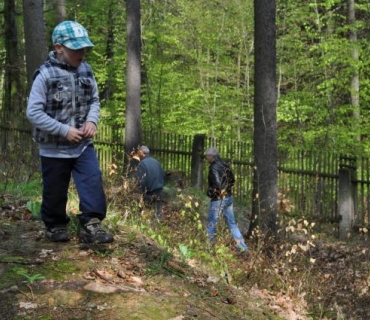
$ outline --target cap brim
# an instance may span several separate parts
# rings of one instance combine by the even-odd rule
[[[72,50],[77,50],[85,48],[90,48],[94,47],[94,45],[89,39],[85,38],[84,39],[80,39],[68,40],[63,43],[64,46]]]

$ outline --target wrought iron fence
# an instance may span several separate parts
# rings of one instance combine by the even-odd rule
[[[278,158],[278,184],[280,196],[289,202],[291,210],[288,214],[306,217],[320,221],[339,222],[338,205],[339,168],[349,162],[353,169],[352,181],[354,193],[353,198],[355,202],[355,216],[356,224],[367,226],[370,220],[370,160],[365,157],[350,158],[324,151],[291,150],[287,152],[280,152]],[[166,171],[174,170],[183,172],[187,182],[190,184],[192,165],[194,137],[165,132],[149,132],[143,131],[143,144],[148,145],[154,157],[158,159]],[[236,177],[235,198],[244,203],[246,207],[251,208],[252,196],[253,162],[252,143],[204,137],[204,149],[213,146],[217,147],[222,157],[231,162]],[[124,160],[124,129],[100,124],[99,131],[94,141],[103,173],[108,174],[110,164],[122,164]],[[1,140],[0,149],[2,158],[7,153],[15,152],[20,164],[13,164],[20,173],[22,169],[31,170],[27,166],[27,157],[35,157],[32,151],[34,146],[28,129],[17,129],[0,126],[0,134]],[[4,173],[6,163],[0,160],[0,168]],[[203,177],[205,182],[207,172],[205,163]]]

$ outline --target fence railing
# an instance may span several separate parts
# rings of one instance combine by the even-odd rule
[[[339,222],[340,218],[338,204],[339,182],[339,170],[348,159],[342,156],[324,151],[314,151],[295,150],[287,152],[280,152],[278,158],[278,183],[279,191],[285,199],[289,201],[292,208],[290,214],[307,217],[319,221]],[[182,171],[189,184],[191,180],[195,137],[163,132],[149,132],[143,131],[143,143],[149,146],[153,156],[159,160],[166,171]],[[247,208],[251,208],[252,196],[253,158],[252,146],[250,142],[243,142],[210,138],[204,137],[204,150],[197,150],[203,154],[205,149],[211,146],[217,147],[222,157],[231,162],[236,178],[236,184],[234,188],[235,198],[242,202]],[[351,180],[353,187],[353,194],[355,223],[364,226],[368,226],[370,222],[370,159],[359,156],[350,160],[353,172]],[[95,144],[103,173],[107,174],[111,163],[122,164],[124,159],[124,129],[100,124],[98,133],[95,139]],[[18,154],[14,158],[19,160],[21,164],[13,164],[21,173],[22,165],[27,170],[27,155],[31,156],[34,145],[31,139],[29,130],[9,128],[0,125],[0,147],[1,155],[12,150]],[[207,165],[204,161],[203,176],[203,181],[206,181]],[[0,170],[4,170],[4,164],[0,160]]]
[[[289,155],[280,155],[279,164],[279,190],[286,195],[287,198],[291,200],[292,204],[295,208],[294,212],[302,213],[312,218],[322,219],[333,222],[338,221],[338,180],[339,158],[341,156],[323,152],[298,150],[289,152]]]

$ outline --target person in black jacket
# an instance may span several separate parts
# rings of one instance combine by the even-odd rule
[[[161,197],[163,189],[164,183],[164,172],[160,164],[157,160],[150,156],[150,149],[146,146],[140,146],[137,151],[137,155],[140,160],[137,167],[136,174],[137,181],[145,203],[150,205],[155,204],[156,211],[155,216],[158,219],[160,219],[162,214],[162,206]]]
[[[232,188],[235,182],[234,175],[229,165],[221,159],[216,148],[212,147],[207,149],[205,153],[206,159],[209,164],[208,183],[207,196],[211,199],[209,207],[207,229],[208,239],[212,245],[215,241],[217,223],[220,215],[223,215],[226,223],[236,243],[236,246],[243,252],[248,252],[248,247],[245,243],[242,235],[235,220],[233,209],[233,203]]]

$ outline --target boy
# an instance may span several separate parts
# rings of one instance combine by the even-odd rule
[[[33,135],[39,146],[43,184],[41,216],[46,228],[46,237],[53,242],[64,242],[71,239],[67,231],[67,226],[70,219],[66,212],[69,185],[72,174],[78,193],[80,202],[79,207],[81,213],[77,216],[81,226],[79,237],[80,241],[88,243],[109,243],[113,241],[113,236],[109,234],[102,228],[100,223],[106,216],[106,200],[103,188],[102,177],[92,140],[96,132],[100,110],[100,106],[96,82],[91,67],[84,60],[86,48],[91,48],[95,45],[90,41],[86,29],[78,23],[73,21],[64,21],[56,26],[52,35],[54,50],[49,53],[49,59],[36,71],[28,102],[26,114],[34,129]]]

